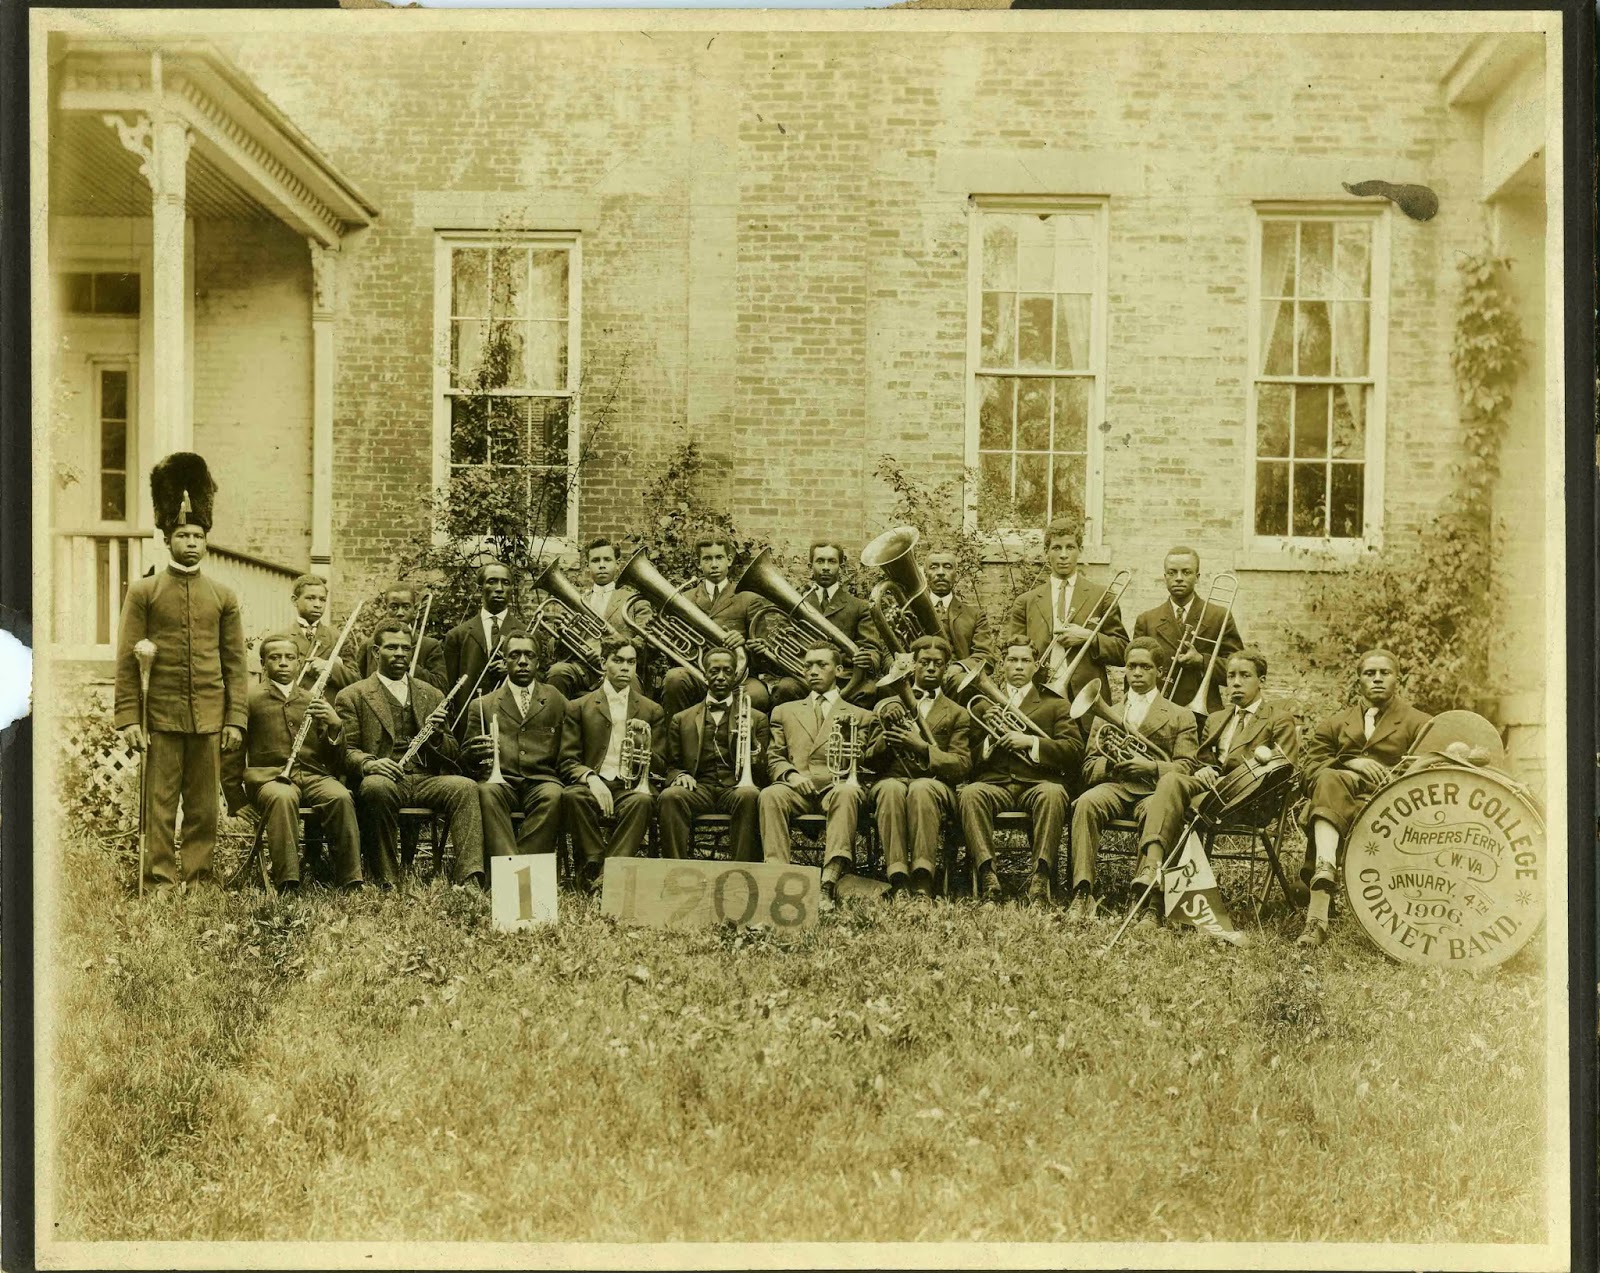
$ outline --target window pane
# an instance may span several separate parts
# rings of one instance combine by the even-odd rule
[[[1328,222],[1301,222],[1299,272],[1299,298],[1326,299],[1333,295],[1333,225]]]
[[[101,472],[101,506],[100,515],[103,520],[120,521],[125,520],[127,515],[126,502],[126,477],[123,473]]]
[[[1321,537],[1326,534],[1326,466],[1320,463],[1293,465],[1293,511],[1292,534],[1296,536]]]
[[[1262,225],[1262,258],[1260,292],[1261,297],[1294,297],[1296,289],[1295,261],[1296,251],[1295,223],[1288,221],[1264,221]]]
[[[1329,321],[1328,305],[1324,302],[1302,302],[1297,307],[1296,336],[1296,374],[1303,376],[1325,376],[1331,374],[1331,331]]]
[[[451,417],[450,458],[453,465],[486,463],[487,455],[487,428],[488,398],[456,397],[451,399]]]
[[[532,535],[542,538],[566,533],[567,472],[564,468],[532,473],[528,475],[530,512],[528,521]]]
[[[1049,295],[1023,295],[1020,299],[1018,318],[1018,365],[1023,367],[1050,368],[1053,364],[1053,321],[1054,297]]]
[[[570,402],[565,399],[531,398],[525,400],[528,425],[528,456],[531,463],[540,464],[563,465],[567,462],[569,449],[569,424]]]
[[[1289,453],[1291,386],[1279,384],[1262,384],[1257,386],[1257,455],[1263,457],[1287,457]]]
[[[104,418],[101,423],[101,469],[115,472],[126,471],[126,425],[124,421]]]
[[[1335,375],[1351,377],[1365,377],[1368,372],[1369,305],[1364,302],[1334,303],[1332,311],[1335,328]]]
[[[138,315],[140,311],[139,278],[138,274],[118,273],[99,273],[94,278],[94,298],[95,312],[105,314],[128,315]]]
[[[451,324],[451,340],[450,383],[453,388],[479,388],[478,378],[483,356],[484,322],[477,320],[454,320]]]
[[[539,321],[527,324],[529,344],[526,357],[530,388],[544,390],[559,390],[567,387],[567,342],[568,324],[563,321]]]
[[[565,251],[533,251],[531,255],[531,277],[529,287],[530,317],[566,319],[568,310],[568,267],[569,253]]]
[[[526,441],[527,426],[522,400],[507,400],[490,400],[488,411],[488,462],[497,465],[522,465],[527,462]]]
[[[1346,385],[1333,390],[1332,455],[1338,458],[1357,460],[1364,459],[1364,437],[1366,386]]]
[[[1024,291],[1045,292],[1054,290],[1055,232],[1048,218],[1031,215],[1021,215],[1013,218],[1017,228],[1019,244],[1018,259],[1018,289]]]
[[[489,250],[458,248],[452,251],[452,314],[456,316],[475,317],[485,316],[487,312],[487,281]]]
[[[494,248],[490,266],[490,301],[492,317],[521,317],[525,314],[528,283],[528,254],[523,248]]]
[[[1067,294],[1056,297],[1056,340],[1055,365],[1058,369],[1084,371],[1089,369],[1090,349],[1091,295]]]
[[[528,324],[521,322],[496,321],[490,325],[490,338],[484,350],[482,373],[480,387],[484,389],[523,388],[528,386],[525,351]]]
[[[61,284],[61,306],[67,313],[93,313],[93,275],[85,272],[68,272],[60,276]]]
[[[1012,444],[1013,405],[1015,380],[993,377],[978,377],[979,401],[979,450],[1009,450]]]
[[[1261,374],[1272,376],[1288,376],[1294,373],[1293,361],[1294,303],[1289,301],[1269,301],[1262,304],[1262,323],[1263,357]]]
[[[1326,386],[1301,386],[1294,386],[1294,458],[1301,459],[1326,456],[1328,444],[1328,417],[1330,388]]]
[[[1051,382],[1045,379],[1020,379],[1017,389],[1017,450],[1022,451],[1047,451],[1050,447],[1050,424]]]
[[[1075,521],[1082,521],[1084,509],[1084,459],[1080,456],[1069,456],[1057,454],[1052,461],[1052,500],[1049,518],[1067,517]]]
[[[1256,495],[1256,533],[1262,535],[1282,536],[1288,534],[1288,463],[1264,462],[1257,464]]]
[[[1054,380],[1055,400],[1054,448],[1058,452],[1065,451],[1086,452],[1088,443],[1088,422],[1091,380],[1086,377]]]
[[[1013,519],[1011,512],[1011,458],[1009,454],[982,453],[980,457],[979,472],[979,498],[980,524],[987,528],[1005,524]]]
[[[1015,365],[1014,312],[1015,294],[1011,292],[986,292],[983,297],[981,366],[997,368],[1010,368]]]
[[[1021,524],[1031,526],[1042,525],[1045,519],[1048,457],[1041,455],[1019,455],[1017,459],[1016,498],[1016,510]]]
[[[1333,536],[1343,538],[1359,538],[1363,532],[1364,496],[1364,465],[1336,463],[1331,468],[1331,532]]]
[[[1014,291],[1016,287],[1016,228],[1011,218],[997,215],[983,217],[982,284],[985,291]]]
[[[1370,298],[1370,248],[1371,228],[1369,224],[1346,224],[1339,225],[1335,248],[1334,268],[1336,293],[1343,298]]]
[[[123,369],[103,369],[100,374],[101,401],[100,412],[102,419],[127,420],[127,389],[128,373]],[[110,467],[123,467],[119,462]]]

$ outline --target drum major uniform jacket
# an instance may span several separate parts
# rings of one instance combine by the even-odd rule
[[[114,726],[119,729],[140,723],[140,677],[133,646],[143,638],[155,643],[157,651],[150,675],[148,726],[153,731],[199,734],[219,733],[226,724],[244,729],[248,722],[248,679],[245,646],[239,603],[234,593],[200,571],[190,574],[171,568],[129,582],[119,622],[117,665],[114,695]]]

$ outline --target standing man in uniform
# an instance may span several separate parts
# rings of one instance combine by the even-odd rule
[[[1204,602],[1194,595],[1201,565],[1198,553],[1190,547],[1175,546],[1165,555],[1163,573],[1169,600],[1137,616],[1134,632],[1135,637],[1152,637],[1159,643],[1169,663],[1179,666],[1175,684],[1167,698],[1178,705],[1188,705],[1194,699],[1214,647],[1217,653],[1202,718],[1223,708],[1222,686],[1230,656],[1242,648],[1243,641],[1231,614],[1223,606]],[[1178,646],[1192,623],[1196,629],[1180,654]]]
[[[211,869],[217,830],[222,754],[240,751],[248,718],[248,678],[242,620],[236,594],[200,572],[212,521],[215,486],[203,457],[191,452],[176,452],[157,463],[150,475],[154,517],[172,558],[164,570],[129,582],[119,622],[113,721],[131,750],[144,753],[146,849],[143,883],[165,892],[178,882],[175,829],[182,804],[184,883],[216,883]],[[149,738],[141,727],[140,676],[135,647],[141,640],[155,644],[148,699]]]
[[[1072,522],[1057,520],[1045,529],[1045,552],[1049,573],[1039,585],[1018,597],[1009,609],[1002,639],[1008,644],[1020,639],[1030,645],[1039,664],[1038,679],[1044,685],[1088,643],[1087,651],[1075,667],[1066,698],[1070,699],[1090,681],[1099,681],[1104,702],[1112,701],[1107,667],[1122,663],[1128,640],[1118,605],[1112,602],[1107,588],[1086,581],[1079,569],[1082,530]],[[1095,626],[1104,613],[1105,619],[1095,635]]]

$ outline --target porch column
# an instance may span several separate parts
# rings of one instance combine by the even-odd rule
[[[141,159],[140,170],[152,190],[152,297],[153,367],[149,369],[153,388],[152,461],[176,450],[193,449],[193,431],[189,411],[187,343],[185,326],[186,260],[185,246],[187,161],[194,136],[184,121],[168,116],[137,115],[131,125],[121,114],[107,114],[102,119],[115,130],[122,145]]]
[[[333,322],[336,300],[338,250],[308,238],[313,276],[312,323],[312,389],[313,393],[311,569],[328,577],[331,584],[332,476],[334,367]]]

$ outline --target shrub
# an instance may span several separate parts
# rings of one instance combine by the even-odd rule
[[[85,684],[63,699],[55,721],[59,762],[56,772],[58,807],[62,825],[80,829],[85,838],[120,852],[136,853],[138,813],[137,802],[137,761],[115,728],[109,695],[104,688]]]
[[[713,504],[707,492],[706,458],[698,440],[690,435],[669,452],[644,492],[636,522],[623,535],[630,551],[643,547],[660,572],[675,583],[699,575],[695,541],[704,534],[719,533],[733,540],[735,561],[745,564],[762,546],[740,531],[726,510]]]

